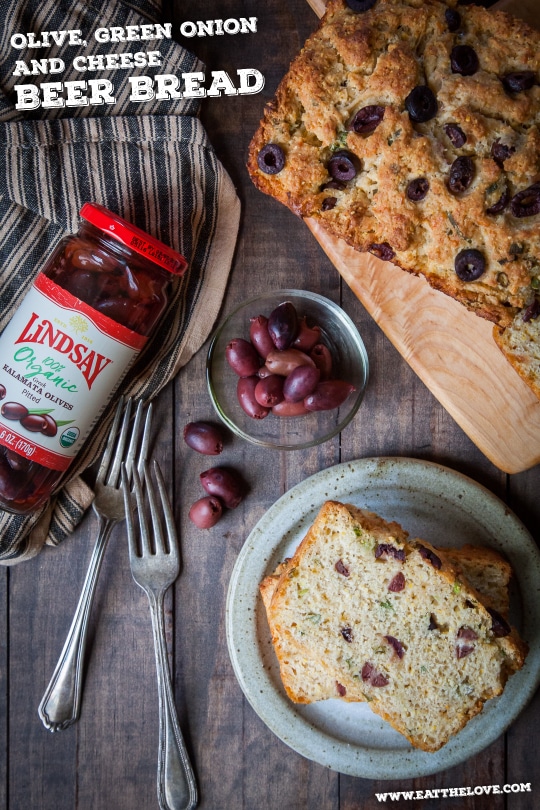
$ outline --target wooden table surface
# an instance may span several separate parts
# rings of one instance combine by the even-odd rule
[[[395,455],[435,461],[472,477],[507,502],[540,541],[540,466],[513,476],[502,473],[482,455],[406,364],[342,281],[300,219],[253,187],[244,166],[249,139],[288,64],[318,21],[304,0],[270,0],[264,5],[228,0],[219,3],[171,0],[163,15],[177,33],[182,20],[258,16],[258,34],[190,39],[184,43],[206,62],[208,70],[225,69],[234,77],[238,68],[257,67],[267,81],[261,94],[206,100],[202,117],[219,156],[237,188],[243,211],[238,244],[222,313],[263,289],[295,287],[316,291],[339,303],[357,324],[370,356],[371,375],[366,398],[357,416],[340,436],[318,448],[290,453],[268,453],[235,439],[228,445],[223,459],[242,470],[252,486],[250,496],[208,533],[196,529],[188,521],[188,506],[201,495],[198,474],[213,463],[189,450],[181,439],[185,423],[214,416],[205,385],[205,346],[158,398],[154,447],[169,483],[184,555],[184,572],[167,597],[167,624],[176,703],[200,784],[201,807],[210,810],[370,810],[381,805],[375,792],[532,782],[532,793],[448,799],[448,807],[463,810],[529,810],[540,805],[540,768],[535,750],[540,728],[540,701],[537,696],[507,733],[481,754],[441,774],[421,779],[379,782],[339,775],[294,753],[265,726],[244,698],[229,661],[225,631],[225,599],[233,565],[247,535],[266,510],[289,488],[320,469],[354,458]],[[33,560],[12,568],[0,567],[0,717],[1,721],[0,806],[13,810],[149,810],[156,807],[157,695],[150,618],[146,597],[131,579],[123,527],[115,529],[104,563],[92,616],[81,719],[74,727],[54,735],[42,728],[36,710],[56,663],[72,617],[96,533],[96,519],[91,511],[75,534],[58,549],[47,548]],[[442,798],[390,803],[425,810],[447,806]]]

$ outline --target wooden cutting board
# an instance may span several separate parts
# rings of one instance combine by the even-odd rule
[[[435,396],[482,452],[499,468],[508,473],[520,472],[540,463],[540,402],[505,359],[492,338],[492,324],[478,317],[447,296],[429,287],[424,279],[410,275],[390,263],[384,262],[371,255],[356,252],[344,242],[326,233],[315,220],[306,219],[306,224],[343,278],[397,349]],[[509,11],[533,24],[540,25],[540,3],[536,0],[501,0],[496,7]],[[319,17],[324,13],[325,0],[307,0]]]

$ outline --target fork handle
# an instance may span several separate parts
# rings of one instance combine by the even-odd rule
[[[198,799],[196,780],[177,717],[168,663],[165,635],[164,614],[164,592],[150,593],[149,597],[156,658],[159,704],[159,731],[157,788],[160,810],[192,810],[196,807]]]
[[[100,527],[78,603],[70,629],[56,667],[38,709],[39,716],[45,727],[52,732],[64,730],[74,723],[79,717],[82,689],[82,674],[87,634],[88,621],[101,565],[111,530],[117,521],[100,517]]]

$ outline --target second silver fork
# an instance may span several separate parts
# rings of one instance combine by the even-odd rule
[[[125,517],[123,497],[119,487],[121,466],[124,461],[129,474],[135,465],[141,472],[147,457],[150,435],[152,405],[148,406],[142,436],[139,442],[144,406],[142,401],[138,402],[130,437],[130,421],[133,408],[133,399],[128,399],[124,407],[124,398],[119,402],[96,480],[93,507],[98,516],[99,531],[74,617],[57,665],[39,706],[38,713],[45,727],[52,731],[64,730],[78,719],[80,712],[84,657],[89,617],[102,562],[112,528]]]

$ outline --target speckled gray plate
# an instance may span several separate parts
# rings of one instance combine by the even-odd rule
[[[242,689],[257,714],[278,737],[303,756],[339,772],[372,779],[410,778],[439,772],[473,756],[494,741],[519,714],[533,694],[540,680],[540,555],[534,541],[517,517],[493,494],[469,478],[439,465],[406,458],[373,458],[334,466],[310,477],[282,496],[266,513],[246,540],[233,571],[227,597],[226,626],[230,658]],[[371,509],[386,519],[398,521],[412,536],[423,537],[441,547],[471,544],[491,546],[507,555],[515,572],[516,585],[512,594],[511,620],[531,647],[524,668],[510,679],[502,696],[488,701],[483,711],[441,750],[432,754],[413,749],[404,737],[371,711],[368,705],[329,700],[305,706],[294,704],[288,699],[282,685],[257,584],[286,556],[291,556],[326,499],[335,499]]]

